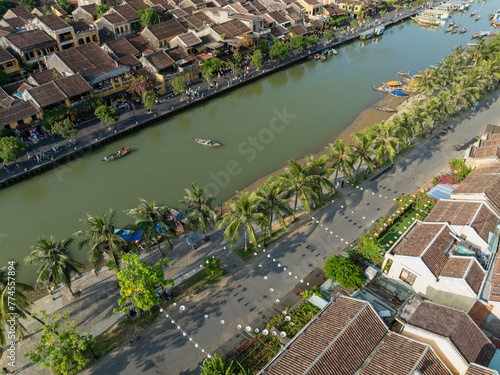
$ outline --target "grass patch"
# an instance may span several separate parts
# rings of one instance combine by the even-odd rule
[[[175,301],[189,294],[199,294],[208,287],[222,279],[228,272],[222,267],[219,271],[214,274],[207,274],[207,271],[204,269],[198,272],[189,278],[178,285],[172,288],[172,301]]]
[[[245,262],[246,262],[253,257],[254,252],[259,253],[266,247],[271,245],[284,235],[287,232],[281,228],[274,231],[271,237],[268,236],[267,233],[263,233],[257,236],[257,245],[261,244],[261,247],[255,246],[251,244],[248,245],[248,249],[246,252],[244,245],[241,246],[233,250],[236,255]]]
[[[384,232],[378,239],[379,244],[383,249],[387,251],[404,233],[411,225],[414,221],[419,220],[424,220],[426,214],[417,210],[413,208],[409,208],[400,218],[396,219],[389,229]],[[390,243],[391,240],[394,243]]]

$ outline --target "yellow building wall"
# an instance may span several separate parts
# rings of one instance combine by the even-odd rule
[[[17,60],[18,59],[15,59],[3,64],[2,63],[2,68],[6,74],[14,74],[18,72],[20,73],[21,71],[19,64]],[[8,68],[7,63],[11,62],[14,64]]]

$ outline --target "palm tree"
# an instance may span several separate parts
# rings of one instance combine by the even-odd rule
[[[352,148],[344,143],[344,141],[338,138],[334,143],[329,145],[330,146],[325,147],[328,152],[328,159],[333,162],[332,165],[336,172],[335,175],[335,183],[337,183],[338,174],[340,170],[345,176],[349,176],[351,173],[353,168],[352,165]]]
[[[87,245],[90,245],[89,256],[89,262],[93,265],[96,275],[101,266],[105,264],[105,254],[109,256],[114,265],[119,269],[119,264],[120,254],[125,244],[125,240],[115,233],[115,214],[111,208],[108,213],[104,213],[102,217],[92,215],[87,212],[87,219],[80,220],[90,228],[85,231],[78,231],[73,235],[84,238],[79,244],[80,249]]]
[[[359,162],[354,178],[355,179],[357,178],[360,168],[363,162],[367,164],[366,174],[368,174],[368,169],[373,170],[374,164],[372,160],[374,143],[374,139],[373,135],[368,132],[359,132],[352,135],[355,144],[353,148],[354,150],[353,155]]]
[[[183,199],[178,202],[187,206],[186,211],[186,215],[193,230],[197,230],[201,227],[203,238],[206,238],[205,231],[211,227],[211,225],[217,221],[217,216],[212,207],[213,196],[206,194],[203,188],[199,187],[196,183],[191,183],[192,190],[186,189],[185,188],[186,194]]]
[[[290,160],[288,163],[287,171],[277,178],[284,183],[287,188],[288,194],[295,194],[293,219],[295,220],[295,217],[299,195],[305,211],[310,211],[309,199],[317,200],[318,198],[313,188],[315,181],[315,177],[308,174],[306,169],[301,164],[294,160]]]
[[[48,238],[41,236],[33,247],[32,251],[24,260],[26,264],[35,265],[39,265],[38,276],[35,286],[37,288],[48,284],[58,285],[62,283],[67,286],[71,294],[74,295],[71,286],[71,273],[82,275],[78,268],[84,268],[84,265],[71,258],[68,254],[70,245],[73,243],[73,238],[68,238],[57,242],[54,236]]]
[[[326,167],[328,159],[329,158],[323,155],[316,158],[309,156],[306,159],[306,163],[304,167],[307,174],[311,176],[313,184],[312,187],[313,191],[315,192],[317,197],[316,202],[321,203],[324,197],[323,192],[323,188],[325,188],[330,192],[334,191],[335,186],[329,179],[333,171],[332,169]]]
[[[284,198],[286,191],[286,187],[284,183],[276,177],[271,177],[264,185],[259,188],[255,194],[257,200],[258,210],[268,217],[269,229],[268,237],[272,237],[272,229],[273,217],[276,216],[281,224],[282,228],[286,230],[286,225],[283,213],[290,215],[293,214],[293,210],[289,205],[290,199]]]
[[[383,164],[386,160],[390,160],[392,164],[394,158],[397,153],[397,149],[400,142],[396,134],[396,128],[386,124],[387,125],[378,125],[374,130],[375,141],[374,150],[376,157],[377,162]]]
[[[20,323],[20,318],[26,319],[27,315],[31,315],[28,310],[32,303],[22,292],[31,292],[34,290],[30,285],[22,283],[16,280],[14,288],[12,285],[12,276],[9,275],[9,267],[16,267],[16,264],[0,268],[0,291],[1,295],[0,304],[0,344],[4,345],[7,344],[7,340],[8,332],[5,331],[7,326],[7,321],[12,319],[12,314],[16,314],[16,319],[14,319],[14,331],[16,338],[23,339],[28,330]]]
[[[130,211],[127,214],[134,219],[135,223],[126,227],[134,232],[139,233],[141,232],[145,239],[147,248],[151,249],[153,245],[156,245],[161,257],[164,255],[160,246],[160,242],[167,241],[169,248],[172,248],[171,238],[172,239],[177,237],[174,227],[175,229],[177,227],[177,223],[169,219],[171,216],[169,209],[166,205],[161,205],[157,206],[155,202],[149,202],[143,199],[140,199],[141,203],[136,210]]]
[[[248,251],[248,237],[256,246],[257,242],[255,232],[251,221],[263,223],[267,222],[266,216],[258,210],[257,204],[258,200],[254,194],[250,195],[245,189],[244,191],[238,192],[232,199],[230,204],[231,212],[225,213],[218,225],[220,229],[225,226],[224,235],[224,239],[231,238],[231,248],[235,245],[240,236],[241,229],[243,229],[245,244],[245,252]]]

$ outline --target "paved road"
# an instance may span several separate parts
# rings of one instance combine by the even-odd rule
[[[83,373],[94,374],[187,374],[197,373],[197,368],[205,356],[201,348],[210,353],[226,351],[241,338],[237,325],[262,328],[265,320],[283,310],[286,301],[276,303],[276,299],[283,300],[286,294],[315,267],[321,267],[327,257],[340,253],[353,241],[359,237],[378,218],[389,213],[394,204],[393,199],[399,195],[412,193],[446,167],[447,161],[454,156],[462,156],[471,140],[483,134],[487,123],[500,123],[500,104],[497,92],[487,99],[478,112],[470,112],[454,122],[444,130],[437,130],[431,139],[422,143],[396,163],[396,167],[363,185],[363,190],[349,188],[342,200],[337,201],[304,225],[252,260],[244,268],[240,268],[221,283],[211,288],[185,304],[185,310],[181,312],[176,306],[167,311],[175,321],[174,325],[166,318],[143,334],[142,340],[132,346],[125,345]],[[189,335],[183,336],[177,325]]]

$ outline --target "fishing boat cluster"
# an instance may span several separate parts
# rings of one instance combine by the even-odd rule
[[[332,56],[337,54],[338,53],[336,49],[332,48],[331,49],[327,48],[320,53],[312,55],[309,55],[308,58],[310,60],[315,59],[313,60],[318,60],[325,61],[327,56],[330,55]]]
[[[373,86],[373,89],[382,92],[390,94],[391,96],[400,97],[404,97],[409,96],[409,93],[417,92],[418,90],[415,83],[415,78],[421,77],[421,74],[414,73],[410,72],[398,72],[395,74],[405,77],[400,80],[389,81],[377,86]],[[385,109],[377,108],[383,110]]]

